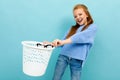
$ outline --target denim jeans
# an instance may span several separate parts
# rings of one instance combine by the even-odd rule
[[[82,62],[84,61],[80,60],[71,58],[63,55],[59,55],[56,65],[54,73],[53,80],[61,80],[65,70],[68,65],[70,66],[71,78],[71,80],[80,80],[80,78],[82,67]]]

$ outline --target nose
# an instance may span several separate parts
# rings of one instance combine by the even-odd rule
[[[75,18],[78,19],[80,17],[78,16]]]
[[[78,16],[74,19],[78,20],[80,18]]]
[[[82,19],[79,15],[78,17],[77,15],[76,20],[81,20]]]

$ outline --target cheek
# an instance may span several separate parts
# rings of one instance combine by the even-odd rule
[[[85,20],[86,16],[87,15],[82,15],[82,19],[83,17]]]
[[[81,22],[84,24],[87,23],[87,18],[83,18],[85,19]]]
[[[85,14],[83,17],[84,21],[88,20],[87,19],[87,16]]]
[[[88,16],[86,15],[84,15],[84,16],[86,20]]]

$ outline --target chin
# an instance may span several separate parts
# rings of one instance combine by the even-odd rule
[[[79,25],[81,26],[85,24],[80,23]]]

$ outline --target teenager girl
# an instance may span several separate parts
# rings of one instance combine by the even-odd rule
[[[71,73],[71,80],[80,80],[80,77],[82,69],[83,62],[85,61],[89,51],[92,46],[96,32],[97,28],[95,24],[94,26],[93,20],[89,12],[87,7],[85,5],[81,4],[77,4],[73,9],[73,12],[74,18],[76,22],[76,24],[70,28],[70,29],[66,35],[65,33],[65,36],[63,40],[61,40],[57,39],[52,42],[52,45],[56,47],[59,46],[61,46],[61,50],[57,61],[54,73],[53,80],[61,80],[65,70],[68,65],[69,65]]]

